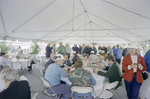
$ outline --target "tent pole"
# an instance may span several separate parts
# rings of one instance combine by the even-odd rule
[[[57,30],[63,26],[67,24],[73,20],[74,19],[78,17],[84,13],[84,12],[81,13],[77,15],[77,16],[70,20],[65,23],[54,30],[39,38],[40,39],[48,35]]]
[[[111,22],[100,17],[90,12],[87,12],[90,14],[100,19],[113,25],[119,28],[128,32],[132,34],[137,35],[137,36],[147,40],[147,38],[145,38],[130,31],[119,26]]]
[[[7,35],[6,30],[5,24],[3,18],[1,11],[0,9],[0,15],[2,22],[5,34],[5,37]]]
[[[18,29],[31,20],[36,16],[38,15],[47,8],[55,2],[57,0],[55,0],[53,1],[45,7],[42,9],[37,13],[27,20],[19,26],[12,31],[12,32],[7,35],[9,35]]]
[[[145,16],[141,14],[130,10],[122,7],[111,2],[105,0],[101,0],[109,4],[117,7],[124,10],[134,14],[139,16],[150,20],[150,17]]]

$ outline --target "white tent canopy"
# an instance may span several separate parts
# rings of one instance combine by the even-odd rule
[[[126,44],[132,42],[150,41],[150,0],[0,0],[0,39],[12,40],[16,39],[17,40],[24,40],[47,41],[56,42],[63,41],[64,43],[68,42],[72,44],[76,43],[77,44],[84,44],[91,43],[106,44],[108,45],[113,44]]]

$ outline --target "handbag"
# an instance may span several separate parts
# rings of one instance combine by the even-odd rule
[[[146,72],[142,72],[143,81],[144,79],[145,81],[148,77],[148,74]]]

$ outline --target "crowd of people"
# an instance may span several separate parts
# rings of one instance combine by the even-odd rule
[[[136,43],[130,43],[128,47],[128,48],[123,49],[117,44],[118,45],[111,47],[110,45],[108,48],[104,46],[102,47],[100,46],[99,45],[97,49],[93,44],[93,46],[89,46],[87,45],[84,47],[80,45],[78,48],[76,44],[71,48],[68,43],[64,46],[62,42],[59,42],[59,46],[57,49],[56,44],[54,44],[48,43],[45,49],[46,51],[46,57],[48,60],[45,65],[45,69],[43,71],[43,75],[45,80],[49,83],[51,88],[48,88],[50,87],[44,85],[45,89],[49,94],[53,94],[53,90],[57,95],[59,95],[63,94],[61,98],[62,99],[69,99],[71,96],[71,89],[73,86],[88,87],[95,88],[92,86],[96,85],[96,81],[90,71],[86,70],[86,68],[90,68],[94,70],[92,71],[97,74],[105,77],[108,78],[107,81],[104,82],[104,86],[109,83],[111,83],[117,81],[119,82],[115,88],[116,89],[123,84],[122,77],[124,80],[125,86],[127,94],[128,99],[138,99],[139,91],[143,82],[142,72],[148,70],[146,71],[150,72],[150,67],[148,57],[150,57],[150,51],[147,52],[143,58],[140,53],[140,51]],[[0,67],[2,80],[4,81],[6,88],[4,91],[0,92],[0,99],[9,99],[9,97],[15,97],[11,99],[31,99],[30,92],[31,94],[29,85],[27,81],[18,81],[18,74],[16,70],[9,68],[8,63],[10,62],[4,51],[1,51],[0,58]],[[16,57],[23,58],[29,58],[30,60],[29,71],[32,70],[32,64],[36,64],[36,58],[32,51],[31,53],[30,51],[29,57],[25,57],[22,50],[19,50],[19,51]],[[88,93],[73,93],[73,95],[74,99],[82,99],[80,98],[88,99],[92,95]],[[61,77],[66,78],[73,83],[70,85],[66,84],[66,82],[62,81]],[[75,68],[75,70],[71,71],[70,69],[66,70],[65,68]],[[21,92],[18,92],[21,90],[20,89],[25,90]],[[17,90],[12,93],[10,92],[14,90]],[[81,59],[81,56],[83,56],[83,59]],[[120,65],[122,62],[122,68]],[[104,70],[106,72],[104,72],[100,70]],[[10,96],[6,95],[10,93]],[[17,93],[19,93],[18,96],[17,97]],[[20,87],[16,87],[17,86],[21,86]],[[7,66],[6,68],[4,67]]]

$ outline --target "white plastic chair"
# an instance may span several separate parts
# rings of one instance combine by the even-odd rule
[[[114,81],[116,82],[110,83],[104,86],[104,89],[96,90],[95,93],[96,97],[103,98],[111,98],[113,95],[113,93],[107,90],[114,90],[117,85],[118,85],[119,81]]]
[[[43,82],[44,85],[48,87],[52,90],[53,94],[49,94],[45,89],[44,91],[48,96],[46,99],[50,96],[51,97],[56,97],[58,99],[60,98],[60,96],[58,97],[56,93],[53,91],[50,85],[46,80],[41,77],[40,77]]]
[[[39,94],[39,92],[35,93],[35,94],[32,98],[32,99],[36,99]]]
[[[25,76],[21,75],[23,76],[20,76],[19,81],[25,80],[28,81],[28,80]]]
[[[77,86],[73,86],[71,89],[72,93],[71,97],[73,98],[73,92],[82,93],[91,93],[91,99],[92,99],[92,96],[93,88],[89,87],[83,87]]]

